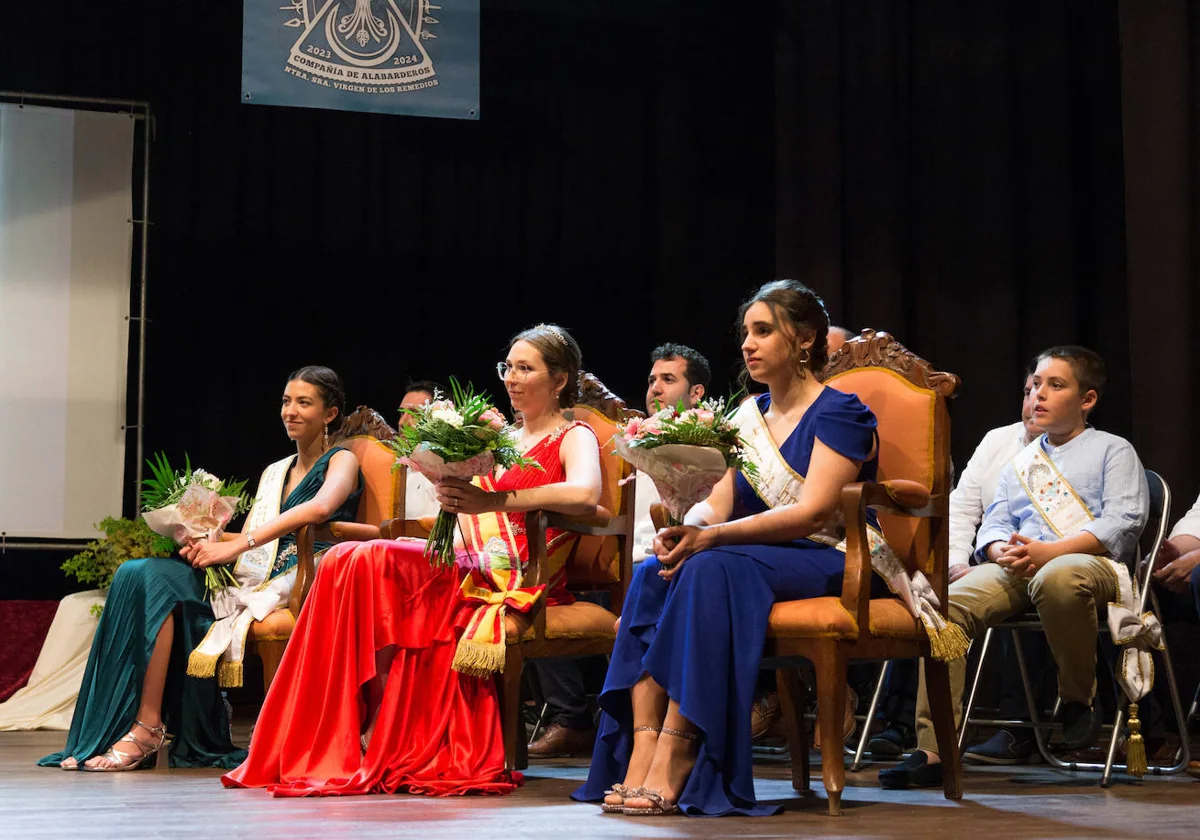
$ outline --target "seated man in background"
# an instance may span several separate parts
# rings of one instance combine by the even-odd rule
[[[1176,523],[1168,539],[1163,542],[1156,558],[1153,581],[1160,586],[1159,601],[1163,612],[1162,621],[1183,620],[1194,623],[1200,620],[1200,497],[1189,511]],[[1191,776],[1200,777],[1200,761],[1191,760],[1186,770]]]
[[[433,517],[437,515],[439,507],[432,482],[416,470],[408,470],[406,476],[405,519],[420,519]],[[410,380],[408,384],[400,406],[401,411],[399,421],[401,427],[412,425],[416,420],[404,410],[416,408],[434,399],[435,392],[445,396],[449,393],[448,389],[438,383],[428,380]]]
[[[1101,357],[1079,346],[1058,346],[1044,351],[1038,358],[1034,376],[1034,422],[1044,433],[1004,467],[995,495],[976,538],[975,558],[984,562],[950,586],[948,615],[972,640],[992,626],[1033,607],[1037,610],[1058,669],[1063,748],[1072,750],[1093,745],[1101,724],[1093,706],[1098,625],[1097,605],[1120,599],[1116,564],[1132,559],[1149,512],[1148,490],[1141,461],[1129,441],[1092,428],[1086,420],[1103,392],[1107,377]],[[917,705],[918,749],[896,767],[879,772],[883,788],[942,785],[942,770],[925,684],[922,678]],[[956,727],[960,724],[966,657],[948,663]]]
[[[651,355],[652,368],[649,373],[645,405],[648,416],[663,408],[675,406],[681,402],[686,410],[705,397],[711,378],[711,370],[707,359],[697,351],[683,345],[668,343],[655,348]],[[655,532],[650,516],[650,506],[661,500],[654,483],[646,473],[638,473],[636,480],[633,563],[639,563],[650,554]]]
[[[1042,433],[1034,423],[1032,391],[1033,365],[1025,370],[1020,420],[988,431],[976,448],[951,494],[949,508],[949,579],[951,584],[971,571],[976,532],[995,494],[1001,473],[1017,454]],[[917,660],[901,660],[893,663],[888,682],[888,695],[883,701],[882,713],[887,725],[885,730],[869,740],[868,748],[875,757],[898,757],[915,746],[915,711],[917,688]],[[1015,675],[1002,683],[1001,717],[1014,718],[1025,715],[1026,708],[1019,678],[1006,666],[1005,671]],[[1029,755],[1032,736],[1019,738],[1002,729],[993,740],[1004,748],[996,751],[999,757]],[[964,752],[964,758],[974,759],[977,751],[988,752],[993,745],[991,741]]]
[[[591,755],[595,735],[594,719],[587,703],[584,676],[580,660],[551,658],[531,661],[528,666],[536,673],[547,708],[548,727],[529,746],[529,757],[536,758]],[[707,359],[692,348],[669,342],[653,349],[645,403],[647,414],[681,403],[688,409],[704,397],[712,374]],[[640,563],[651,552],[655,530],[650,519],[650,505],[660,499],[652,480],[642,472],[636,477],[633,563]],[[603,675],[606,665],[601,656],[599,673]]]

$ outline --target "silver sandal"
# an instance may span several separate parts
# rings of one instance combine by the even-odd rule
[[[629,787],[620,782],[605,791],[605,797],[612,795],[621,796],[622,800],[633,796],[636,788]],[[601,802],[601,809],[603,813],[623,813],[624,803],[613,803]],[[633,733],[648,731],[658,733],[662,731],[662,726],[633,726]]]
[[[649,807],[636,807],[622,806],[622,814],[630,816],[665,816],[680,813],[678,802],[668,802],[659,790],[640,787],[625,794],[625,799],[646,799],[651,803]],[[696,732],[687,732],[663,726],[660,731],[663,734],[672,735],[688,741],[696,741],[700,735]]]
[[[144,741],[136,736],[132,730],[111,746],[102,756],[113,764],[111,766],[91,767],[81,762],[77,765],[78,769],[90,772],[120,772],[138,769],[144,765],[147,759],[158,754],[167,743],[167,735],[165,725],[151,727],[136,719],[135,726],[139,726],[158,739],[157,744]],[[123,742],[131,742],[141,755],[134,755],[116,751],[115,746]]]

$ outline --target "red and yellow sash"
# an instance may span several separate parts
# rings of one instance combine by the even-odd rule
[[[465,577],[460,588],[461,598],[474,607],[459,639],[452,667],[460,672],[480,677],[503,671],[506,653],[505,613],[509,608],[527,614],[547,587],[543,585],[526,588],[522,586],[528,555],[527,539],[523,529],[506,513],[490,512],[466,518],[468,550],[479,562]],[[560,576],[574,541],[569,533],[547,533],[548,580]],[[485,489],[493,489],[491,477],[485,476],[479,483]]]

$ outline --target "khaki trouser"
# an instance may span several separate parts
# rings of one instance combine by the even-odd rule
[[[1095,690],[1095,664],[1098,627],[1097,603],[1108,603],[1117,597],[1117,580],[1107,560],[1085,554],[1071,554],[1058,557],[1043,567],[1031,578],[1019,578],[994,563],[985,563],[949,586],[949,619],[961,626],[972,640],[981,637],[988,628],[1034,607],[1040,615],[1047,640],[1058,669],[1060,695],[1063,702],[1090,702]],[[931,718],[923,662],[916,709],[918,748],[935,754],[939,752]],[[961,728],[962,704],[966,671],[966,657],[948,662],[956,730]]]

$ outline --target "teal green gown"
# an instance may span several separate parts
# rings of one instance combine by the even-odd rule
[[[163,700],[163,720],[173,739],[169,753],[170,767],[209,767],[234,768],[245,760],[247,751],[232,744],[226,710],[216,678],[197,678],[185,675],[188,654],[201,642],[215,619],[204,593],[203,574],[179,558],[150,558],[125,561],[115,574],[93,642],[64,751],[41,758],[40,766],[56,766],[70,756],[80,763],[107,750],[132,728],[140,702],[144,676],[159,630],[169,613],[175,612],[176,624]],[[280,505],[281,512],[315,498],[324,481],[331,456],[342,448],[334,447],[324,454]],[[328,521],[354,521],[363,487],[361,474],[356,489]],[[296,541],[293,533],[279,539],[279,554]],[[280,571],[286,571],[297,562],[294,553]],[[314,549],[328,548],[330,544],[317,542]]]

